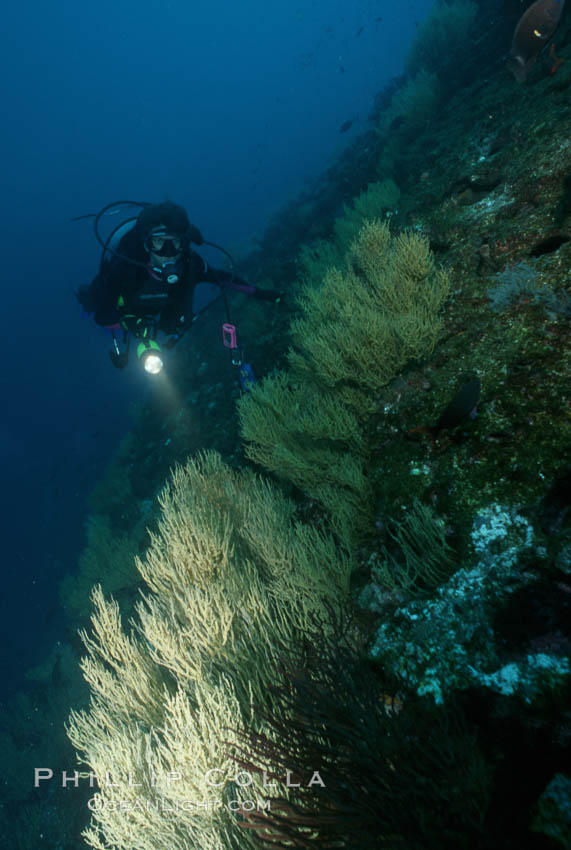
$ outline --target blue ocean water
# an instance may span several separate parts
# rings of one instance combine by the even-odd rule
[[[22,673],[58,635],[57,587],[61,577],[74,570],[84,537],[85,499],[129,424],[131,405],[145,398],[145,379],[133,371],[128,376],[111,368],[102,332],[82,318],[72,290],[94,277],[100,254],[89,223],[69,220],[119,198],[158,201],[168,198],[184,205],[207,239],[226,245],[244,244],[262,232],[271,215],[330,165],[365,123],[374,95],[400,70],[418,24],[433,6],[432,0],[409,0],[396,4],[373,0],[298,2],[250,0],[189,4],[183,0],[104,0],[50,4],[34,1],[3,10],[2,95],[3,128],[0,144],[3,179],[1,218],[4,305],[1,438],[2,502],[1,686],[6,693],[20,683]],[[340,127],[351,120],[354,126],[340,135]]]

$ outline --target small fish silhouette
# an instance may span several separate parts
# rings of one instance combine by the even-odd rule
[[[348,131],[352,126],[354,122],[358,119],[358,116],[355,116],[355,117],[351,119],[346,121],[340,126],[339,131],[340,133],[344,133]]]
[[[465,419],[469,418],[474,419],[477,414],[477,407],[481,386],[479,378],[475,376],[467,376],[456,393],[441,414],[435,426],[422,426],[411,429],[407,433],[418,433],[425,434],[434,442],[442,430],[451,430],[462,424]]]

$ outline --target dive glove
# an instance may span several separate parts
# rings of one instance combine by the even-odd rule
[[[118,353],[113,350],[109,352],[110,358],[114,366],[119,369],[123,369],[127,366],[128,362],[128,352],[122,352]]]
[[[256,290],[255,297],[261,300],[269,301],[274,303],[278,303],[284,300],[285,293],[284,291],[268,289],[261,289],[257,288]]]

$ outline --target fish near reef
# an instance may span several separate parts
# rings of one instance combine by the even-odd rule
[[[433,426],[423,426],[410,429],[408,433],[419,433],[427,435],[431,440],[433,444],[441,431],[457,428],[467,417],[474,418],[477,414],[477,405],[480,393],[481,385],[479,378],[475,376],[465,380],[440,416],[438,422]]]
[[[536,0],[524,13],[517,24],[514,34],[509,59],[507,65],[517,81],[521,83],[525,82],[539,55],[556,31],[563,11],[565,0]]]
[[[454,428],[458,426],[465,418],[470,417],[474,418],[476,414],[476,408],[480,392],[480,381],[478,377],[474,377],[462,384],[462,385],[442,413],[437,423],[432,430],[436,436],[441,430]]]
[[[354,123],[358,118],[358,116],[355,116],[354,118],[347,120],[340,126],[339,131],[340,133],[344,133],[348,131],[353,125]]]

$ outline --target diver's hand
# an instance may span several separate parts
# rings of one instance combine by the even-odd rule
[[[113,350],[109,352],[110,358],[114,366],[119,369],[123,369],[127,366],[128,360],[128,355],[126,352],[118,353]]]
[[[284,301],[285,297],[285,291],[268,289],[261,289],[257,288],[256,290],[255,297],[259,299],[271,302],[276,304]]]

